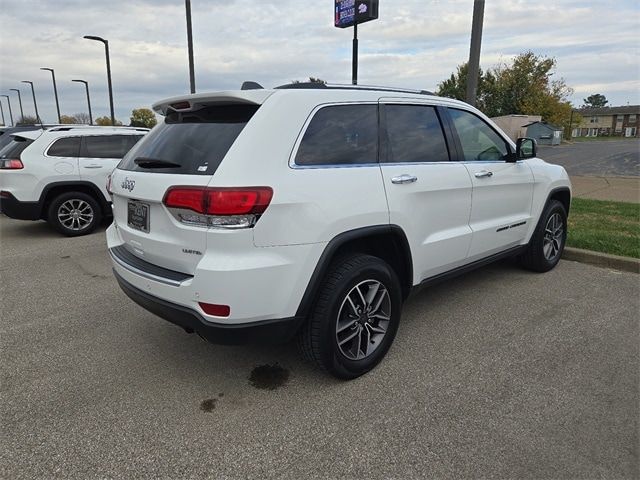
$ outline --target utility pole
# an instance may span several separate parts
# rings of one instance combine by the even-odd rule
[[[468,74],[467,83],[466,100],[470,105],[475,106],[477,93],[481,45],[483,24],[484,10],[485,0],[474,0],[473,19],[469,60],[468,65]]]
[[[353,24],[354,33],[352,51],[352,84],[357,86],[358,76],[358,51],[357,22],[357,16],[354,20],[354,26]]]
[[[40,68],[41,70],[50,71],[52,75],[53,84],[56,106],[58,119],[58,123],[62,123],[61,121],[61,117],[59,105],[58,95],[55,77],[54,69],[50,68]]]
[[[185,0],[186,17],[187,27],[188,56],[189,66],[190,88],[190,93],[193,94],[196,92],[195,81],[193,48],[192,31],[191,8],[191,4],[190,0]]]
[[[20,90],[18,89],[12,89],[14,88],[8,90],[14,91],[17,93],[18,97],[20,110],[21,117],[21,121],[23,117],[24,118],[23,108],[22,106]],[[20,123],[19,121],[18,123]]]

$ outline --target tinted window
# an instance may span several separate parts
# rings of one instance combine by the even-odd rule
[[[88,136],[84,137],[85,145],[82,156],[92,158],[122,158],[132,147],[140,137],[128,135],[110,135],[106,136]]]
[[[14,136],[10,142],[0,149],[0,158],[5,159],[19,159],[22,152],[34,141],[21,137]]]
[[[388,162],[430,162],[449,161],[449,155],[441,125],[434,107],[407,105],[387,105],[385,109],[388,140]]]
[[[449,111],[462,146],[465,161],[488,160],[500,160],[505,159],[510,150],[507,144],[487,123],[473,114],[465,111],[454,109],[449,109]]]
[[[64,157],[78,157],[80,149],[80,137],[67,137],[56,140],[47,152],[47,156]]]
[[[212,175],[216,170],[237,138],[259,107],[255,105],[228,105],[224,106],[211,106],[192,112],[179,113],[174,112],[167,115],[164,122],[153,128],[125,157],[118,168],[133,171],[152,171],[156,173]],[[158,164],[148,163],[143,167],[136,164],[135,159],[159,160]],[[171,168],[160,168],[161,162],[168,162],[175,165]]]
[[[341,105],[322,108],[315,114],[303,136],[296,158],[295,163],[299,165],[331,165],[377,163],[378,125],[377,105]]]

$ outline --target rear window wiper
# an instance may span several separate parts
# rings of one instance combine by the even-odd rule
[[[134,160],[135,164],[142,168],[179,168],[183,166],[180,164],[164,160],[159,159],[147,158],[143,157],[139,157]]]

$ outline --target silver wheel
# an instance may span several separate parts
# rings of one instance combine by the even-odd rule
[[[543,252],[546,260],[550,261],[555,259],[558,254],[559,254],[563,239],[564,231],[564,224],[561,216],[559,213],[555,213],[550,216],[545,227],[543,242]]]
[[[341,304],[336,321],[336,339],[340,352],[350,360],[361,360],[368,357],[379,347],[387,332],[391,316],[391,301],[389,293],[384,285],[379,281],[370,279],[361,282],[350,290]]]
[[[74,231],[80,231],[85,229],[90,226],[94,218],[94,213],[93,209],[89,203],[80,199],[71,199],[62,203],[58,209],[57,214],[58,222],[67,229]]]

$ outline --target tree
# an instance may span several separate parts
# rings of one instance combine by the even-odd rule
[[[545,121],[564,127],[569,127],[572,107],[567,98],[574,92],[562,79],[552,80],[556,63],[555,59],[536,55],[530,50],[519,55],[509,64],[503,63],[481,74],[479,81],[477,107],[490,117],[514,114],[541,115]],[[464,100],[466,93],[467,66],[463,64],[458,67],[457,72],[448,79],[439,84],[437,94]]]
[[[140,108],[138,109],[134,109],[130,118],[130,126],[134,127],[138,127],[153,128],[157,123],[155,115],[150,109],[146,108]]]
[[[41,122],[34,116],[23,116],[17,120],[16,125],[31,125],[38,124]]]
[[[65,115],[61,115],[60,119],[60,123],[63,124],[76,124],[78,123],[75,117],[73,116]]]
[[[607,103],[609,103],[605,96],[600,94],[593,94],[582,100],[584,103],[582,108],[599,108],[606,107]]]
[[[299,80],[292,80],[293,85],[294,84],[303,83],[312,83],[327,84],[327,82],[326,81],[316,77],[309,77],[309,80],[307,81],[302,82]]]
[[[89,114],[84,112],[79,112],[81,113],[77,113],[73,114],[73,118],[75,119],[75,123],[80,124],[84,124],[88,125],[91,124]]]
[[[95,120],[95,124],[101,126],[112,126],[111,119],[112,118],[105,116],[101,117],[99,117]],[[122,126],[122,122],[116,119],[115,120],[115,125],[118,126]]]

